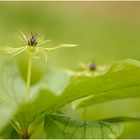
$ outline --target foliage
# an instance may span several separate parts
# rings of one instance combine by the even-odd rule
[[[71,102],[75,101],[74,105],[77,108],[84,108],[93,105],[115,100],[129,98],[139,97],[140,95],[139,90],[140,92],[140,80],[138,75],[140,75],[140,62],[133,60],[127,60],[123,61],[115,62],[109,66],[101,72],[98,69],[94,71],[88,71],[88,75],[84,73],[79,75],[76,71],[74,75],[69,75],[66,70],[58,69],[53,69],[49,72],[44,75],[42,80],[38,81],[32,88],[31,86],[32,95],[30,100],[28,103],[25,99],[25,83],[22,79],[20,72],[17,66],[11,61],[9,57],[1,55],[0,58],[0,101],[0,109],[1,117],[0,122],[1,138],[34,138],[34,136],[40,128],[45,131],[35,137],[45,138],[43,137],[50,138],[116,138],[120,136],[123,130],[123,122],[132,121],[139,121],[139,118],[128,117],[124,117],[108,118],[100,120],[84,120],[81,118],[73,118],[72,116],[68,116],[60,109],[66,105],[70,105]],[[7,133],[5,137],[5,132]],[[46,136],[43,134],[45,132]]]

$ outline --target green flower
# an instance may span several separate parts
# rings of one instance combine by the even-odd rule
[[[43,40],[44,37],[37,37],[37,35],[36,34],[32,34],[32,32],[29,38],[27,38],[21,31],[20,34],[21,32],[21,37],[18,37],[26,43],[26,45],[21,47],[15,48],[5,46],[7,47],[1,47],[0,50],[1,51],[5,53],[11,55],[9,56],[13,57],[20,54],[24,52],[28,55],[30,55],[34,57],[35,58],[36,56],[43,55],[45,59],[46,63],[47,61],[47,55],[49,51],[55,50],[61,48],[70,47],[74,47],[78,45],[72,44],[61,44],[55,47],[50,48],[42,47],[41,46],[41,45],[51,41],[52,40]]]
[[[36,34],[32,34],[32,32],[29,38],[27,38],[21,31],[21,35],[20,39],[24,41],[25,41],[26,45],[18,48],[6,47],[1,47],[0,50],[1,51],[5,53],[11,55],[9,56],[13,57],[20,54],[24,52],[29,56],[28,65],[27,75],[26,92],[26,99],[28,102],[30,95],[30,88],[32,68],[32,58],[36,58],[37,56],[42,55],[44,56],[46,63],[47,61],[47,56],[49,51],[55,50],[60,48],[69,47],[74,47],[78,45],[72,44],[61,44],[58,46],[50,48],[41,47],[41,45],[50,41],[51,40],[43,40],[43,37],[39,38]]]

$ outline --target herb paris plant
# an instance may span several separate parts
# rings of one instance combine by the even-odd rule
[[[51,40],[43,40],[43,37],[39,38],[38,39],[37,34],[35,34],[31,33],[30,37],[28,38],[21,32],[22,37],[21,35],[20,39],[24,41],[25,41],[26,45],[26,46],[21,47],[17,48],[5,47],[1,48],[1,52],[2,51],[10,55],[12,56],[10,57],[13,57],[20,54],[24,52],[29,56],[28,65],[27,77],[26,94],[26,98],[27,102],[29,100],[30,92],[30,85],[31,77],[32,63],[32,59],[39,55],[40,54],[44,56],[46,63],[47,61],[47,57],[48,57],[47,55],[49,51],[55,50],[61,48],[70,47],[74,47],[78,45],[72,44],[61,44],[55,47],[51,48],[39,47],[43,44],[46,43]]]
[[[0,112],[1,116],[0,123],[0,129],[7,133],[6,138],[23,138],[27,139],[32,138],[85,138],[115,138],[119,137],[123,129],[122,122],[135,121],[140,121],[140,118],[126,117],[122,116],[116,117],[101,118],[100,120],[95,120],[94,116],[91,121],[86,118],[82,119],[79,116],[74,118],[61,110],[61,115],[59,110],[66,105],[71,106],[70,102],[78,101],[74,109],[80,108],[84,108],[96,104],[100,104],[104,102],[128,98],[140,97],[139,90],[140,92],[140,78],[137,76],[140,75],[140,62],[135,60],[128,60],[116,62],[104,69],[100,68],[98,72],[98,65],[88,65],[88,69],[83,70],[79,72],[75,71],[70,74],[66,74],[64,70],[60,71],[56,69],[50,74],[44,75],[42,80],[38,81],[36,85],[34,85],[37,89],[38,96],[34,98],[29,102],[25,102],[21,96],[25,93],[24,87],[24,83],[21,78],[17,68],[8,57],[4,58],[0,55],[0,101]],[[26,96],[27,100],[29,99],[30,87],[32,59],[37,57],[40,54],[44,56],[47,61],[47,57],[48,51],[63,47],[72,47],[77,45],[67,44],[62,44],[56,47],[52,48],[48,48],[40,47],[40,45],[47,42],[40,38],[35,34],[31,34],[29,38],[22,34],[22,39],[26,42],[26,46],[18,48],[4,47],[0,49],[2,51],[10,55],[13,57],[23,52],[29,57],[28,68],[26,91]],[[16,130],[17,136],[13,135],[13,133],[7,131],[10,125],[12,132]],[[40,127],[46,136],[38,135],[38,131],[40,131]],[[4,138],[1,133],[3,133],[0,130],[0,138]],[[54,94],[61,91],[58,97]],[[5,128],[4,129],[5,124],[9,125]],[[61,82],[57,79],[61,78]],[[42,49],[44,50],[42,54]],[[59,88],[55,87],[59,86]],[[5,112],[2,110],[6,110]]]

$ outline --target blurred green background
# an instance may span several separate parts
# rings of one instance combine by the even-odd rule
[[[48,47],[54,45],[62,43],[69,43],[78,44],[78,47],[69,49],[61,49],[53,52],[49,54],[49,61],[47,66],[44,62],[36,61],[34,64],[34,71],[33,76],[32,83],[37,80],[40,75],[40,68],[46,70],[48,65],[53,65],[66,68],[75,68],[81,62],[89,62],[93,61],[97,64],[109,64],[113,62],[113,61],[127,59],[127,58],[140,60],[140,15],[139,17],[140,9],[140,2],[0,2],[0,45],[3,46],[7,45],[16,47],[24,45],[17,37],[17,33],[19,29],[26,33],[35,32],[45,35],[45,39],[51,39],[53,43],[47,45]],[[94,106],[89,108],[87,112],[86,118],[91,119],[102,118],[116,116],[140,116],[140,106],[139,99],[132,99],[128,100],[121,100]],[[125,129],[124,133],[120,138],[140,138],[140,123],[131,123],[125,125]],[[21,73],[25,79],[26,69],[27,68],[25,56],[21,56],[17,61],[21,69]]]

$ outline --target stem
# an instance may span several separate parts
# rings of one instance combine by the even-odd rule
[[[26,92],[26,101],[30,100],[29,99],[30,93],[30,87],[31,77],[32,63],[32,55],[30,55],[29,58],[28,62],[28,66],[27,79]]]

